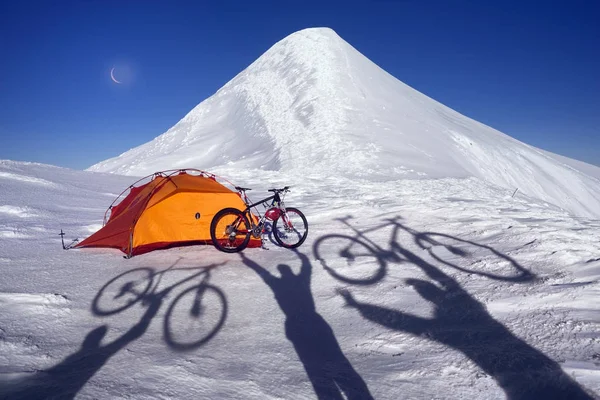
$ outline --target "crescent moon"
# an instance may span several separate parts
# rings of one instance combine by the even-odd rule
[[[116,83],[119,84],[123,83],[119,81],[115,78],[114,73],[115,68],[112,68],[110,72],[111,80]]]

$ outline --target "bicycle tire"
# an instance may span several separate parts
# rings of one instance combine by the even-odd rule
[[[212,219],[210,229],[211,239],[215,247],[222,252],[233,253],[244,250],[247,246],[251,237],[251,226],[249,220],[243,212],[235,208],[225,208],[218,212]],[[234,225],[234,231],[228,234],[227,230]],[[240,223],[242,226],[239,230]],[[221,226],[224,222],[225,226]]]
[[[143,267],[130,270],[118,275],[107,282],[98,292],[92,302],[92,311],[95,315],[102,316],[106,316],[119,313],[130,307],[142,299],[149,290],[153,282],[154,271],[148,267]],[[136,279],[128,277],[126,281],[119,287],[111,287],[114,283],[120,280],[124,277],[134,275],[140,273],[143,275],[142,279]],[[143,282],[139,293],[129,289],[132,284],[136,286],[136,282]],[[129,300],[121,298],[125,295],[125,291],[134,294],[134,297],[128,296]],[[109,303],[110,307],[106,306],[105,303]],[[118,295],[110,296],[115,293]],[[119,304],[120,301],[124,304]],[[116,302],[116,305],[111,304]]]
[[[360,240],[353,237],[341,234],[331,234],[319,238],[314,244],[313,249],[315,257],[332,277],[344,283],[356,285],[369,285],[377,283],[387,275],[387,263],[372,246]],[[350,250],[353,246],[357,250]]]
[[[286,213],[292,214],[296,214],[301,220],[303,225],[304,231],[298,241],[293,243],[286,243],[280,235],[282,231],[280,231],[278,225],[279,221],[283,219],[283,214],[279,217],[273,222],[273,233],[277,243],[283,247],[292,249],[301,246],[307,238],[308,230],[308,225],[307,220],[303,213],[299,210],[290,206],[289,208],[286,208]],[[283,228],[285,232],[290,232],[285,225],[285,221],[282,221]],[[292,234],[292,239],[294,236]]]
[[[166,343],[173,349],[177,351],[188,351],[197,348],[201,346],[210,340],[220,331],[227,317],[228,309],[226,298],[223,292],[218,287],[208,284],[202,284],[193,286],[180,293],[171,303],[165,315],[163,328]],[[203,307],[209,307],[214,312],[193,312],[194,307],[184,314],[191,322],[188,324],[193,326],[184,332],[176,332],[182,327],[179,325],[189,325],[180,320],[184,317],[180,312],[176,312],[177,305],[180,303],[189,303],[190,299],[189,294],[196,295],[197,290],[202,290],[202,298],[199,302],[204,302]],[[210,326],[203,326],[206,322],[210,323]],[[198,332],[200,330],[200,336],[194,337]],[[208,295],[209,299],[205,299]]]
[[[481,276],[495,280],[511,282],[526,282],[534,279],[535,275],[522,266],[515,260],[509,256],[500,252],[493,247],[441,233],[433,232],[423,232],[415,236],[416,242],[421,248],[428,251],[432,258],[441,263],[462,272]],[[483,271],[461,266],[456,263],[449,261],[444,257],[436,253],[435,248],[441,248],[458,257],[469,258],[476,252],[464,249],[469,247],[474,248],[480,251],[487,252],[487,257],[494,256],[505,261],[491,263],[492,266],[501,270],[505,270],[505,264],[509,262],[509,268],[515,273],[511,275],[505,275],[491,271]],[[480,254],[471,261],[470,266],[477,265],[479,261],[486,259],[486,255]],[[435,236],[442,239],[434,239]]]

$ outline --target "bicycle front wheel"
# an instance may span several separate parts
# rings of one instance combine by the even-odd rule
[[[180,351],[189,351],[201,346],[213,338],[221,329],[227,316],[227,303],[224,293],[216,286],[205,284],[201,284],[189,288],[176,297],[172,302],[165,315],[163,328],[166,342],[172,349]]]
[[[291,207],[286,209],[286,212],[281,214],[282,215],[273,222],[273,233],[276,240],[282,247],[289,248],[297,248],[305,241],[308,233],[308,224],[306,218],[300,210]]]
[[[229,253],[239,252],[246,248],[249,242],[251,235],[251,231],[250,222],[243,212],[235,208],[227,208],[218,212],[214,217],[211,223],[210,232],[212,241],[215,247],[221,251]]]

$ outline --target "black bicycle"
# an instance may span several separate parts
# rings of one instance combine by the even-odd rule
[[[283,198],[289,190],[289,185],[281,189],[269,189],[274,195],[252,204],[245,193],[251,188],[235,187],[247,207],[243,211],[235,208],[226,208],[218,212],[214,217],[211,223],[210,232],[212,241],[215,247],[224,252],[230,253],[242,251],[247,247],[251,237],[264,240],[263,235],[269,231],[266,229],[267,223],[271,222],[273,236],[279,245],[286,248],[298,248],[305,240],[308,233],[308,223],[303,213],[298,209],[284,206]],[[272,202],[262,216],[256,207],[267,203]],[[258,217],[251,212],[253,208],[257,211]]]

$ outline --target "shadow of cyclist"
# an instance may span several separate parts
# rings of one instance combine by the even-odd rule
[[[474,362],[485,372],[494,378],[504,391],[509,399],[593,399],[578,384],[562,371],[561,367],[554,361],[516,336],[489,314],[484,305],[474,298],[451,277],[394,241],[391,246],[407,261],[421,268],[424,273],[438,284],[418,279],[409,279],[405,282],[410,285],[425,299],[434,305],[434,318],[423,318],[403,312],[357,301],[348,290],[339,290],[347,305],[356,308],[364,318],[394,330],[406,332],[433,340],[460,351]]]
[[[72,399],[109,359],[132,342],[141,337],[147,330],[151,321],[157,313],[163,300],[160,296],[152,295],[144,299],[147,308],[139,322],[132,327],[123,335],[114,341],[105,345],[100,345],[108,330],[108,326],[104,325],[94,329],[87,335],[78,351],[64,359],[60,364],[43,371],[38,371],[33,377],[17,383],[17,384],[7,398],[16,399]]]
[[[290,267],[284,264],[277,265],[281,277],[275,276],[253,261],[246,257],[244,253],[240,253],[244,263],[255,271],[271,289],[281,309],[286,316],[285,327],[286,337],[293,344],[298,356],[302,362],[315,391],[319,399],[373,399],[366,384],[344,355],[331,328],[325,320],[317,313],[310,286],[312,267],[307,257],[303,254],[296,251],[302,262],[301,270],[298,275],[294,274]]]

